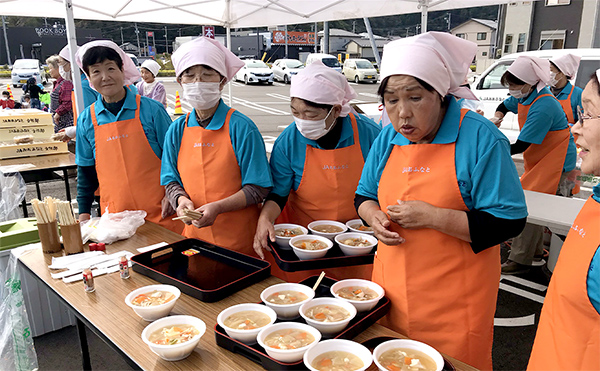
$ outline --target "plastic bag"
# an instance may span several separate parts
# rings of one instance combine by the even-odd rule
[[[0,305],[0,357],[2,364],[1,369],[8,371],[28,371],[38,369],[37,357],[24,302],[21,286],[21,281],[18,263],[18,257],[23,253],[33,248],[39,248],[39,244],[32,244],[13,249],[5,272],[1,272],[2,287],[0,289],[0,297],[2,301]]]
[[[128,210],[117,213],[109,213],[107,208],[104,214],[99,218],[92,218],[82,226],[82,236],[84,243],[90,240],[96,242],[100,242],[110,244],[116,241],[129,238],[134,235],[138,228],[145,223],[146,212],[142,210],[138,210],[132,211]]]
[[[0,222],[19,218],[20,216],[18,209],[25,196],[27,188],[25,183],[20,173],[4,173],[0,170]]]

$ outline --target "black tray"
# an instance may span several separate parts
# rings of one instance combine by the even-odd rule
[[[288,272],[293,272],[310,270],[315,269],[323,269],[350,266],[373,264],[375,253],[377,249],[377,244],[369,254],[350,256],[346,256],[341,250],[336,242],[333,242],[333,246],[324,257],[316,259],[300,260],[291,248],[289,250],[283,249],[275,243],[268,241],[271,248],[271,252],[277,265],[282,270]]]
[[[377,346],[386,341],[392,340],[399,339],[399,338],[383,336],[384,337],[378,337],[370,339],[362,343],[365,347],[366,347],[372,352]],[[441,369],[444,371],[455,371],[455,368],[450,361],[449,361],[444,357],[443,356],[444,362],[444,367]],[[375,365],[374,362],[373,365]]]
[[[267,370],[307,370],[302,360],[294,363],[283,363],[269,356],[259,344],[248,345],[238,341],[228,336],[223,328],[217,324],[215,327],[215,333],[216,343],[220,346],[234,353],[238,353],[260,365]],[[391,303],[385,295],[372,310],[367,312],[359,312],[343,331],[333,337],[327,337],[323,336],[323,340],[332,338],[337,339],[352,339],[361,333],[385,315],[389,310]],[[324,277],[316,291],[315,297],[331,297],[330,288],[337,281],[328,277]],[[311,276],[299,283],[312,287],[319,276]],[[300,317],[291,321],[305,323],[304,318]],[[276,323],[285,322],[277,319]]]
[[[198,239],[187,239],[163,247],[133,256],[133,270],[149,277],[159,282],[176,286],[183,292],[204,302],[214,302],[222,299],[270,276],[270,263],[260,259],[214,245]],[[192,248],[197,252],[190,256],[183,254]]]

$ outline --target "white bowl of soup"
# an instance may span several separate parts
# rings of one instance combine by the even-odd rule
[[[362,233],[356,232],[349,232],[347,233],[343,233],[335,236],[335,241],[345,255],[360,255],[369,254],[373,249],[377,245],[378,241],[374,236]]]
[[[333,242],[327,238],[314,235],[305,235],[303,236],[297,236],[290,239],[289,244],[296,255],[301,260],[305,260],[316,259],[324,257],[333,246]]]
[[[305,302],[314,298],[315,292],[309,287],[305,285],[297,283],[281,283],[269,287],[262,291],[260,296],[263,303],[275,311],[279,320],[287,320],[294,319],[299,317],[299,308]]]
[[[335,297],[350,303],[360,312],[368,311],[374,308],[385,294],[385,290],[379,285],[371,281],[359,279],[348,279],[335,282],[330,289],[331,294]]]
[[[134,290],[127,295],[124,302],[135,311],[134,312],[146,321],[153,321],[166,316],[170,313],[181,294],[180,290],[176,287],[171,285],[149,285]]]
[[[344,371],[365,371],[372,363],[372,355],[368,348],[354,341],[338,339],[320,341],[316,346],[309,349],[304,355],[303,360],[306,367],[312,371],[331,371],[335,370]]]
[[[345,223],[349,230],[353,232],[357,232],[365,234],[369,234],[373,235],[374,233],[372,227],[366,226],[361,219],[353,219]]]
[[[217,322],[226,332],[230,337],[246,344],[255,344],[257,334],[265,327],[274,323],[277,318],[276,312],[272,309],[262,304],[250,303],[245,303],[232,306],[222,311],[217,318]]]
[[[206,325],[202,320],[192,316],[184,315],[175,315],[157,320],[146,326],[141,335],[143,341],[149,346],[152,351],[163,359],[169,361],[177,361],[185,358],[189,356],[197,346],[200,339],[206,330]]]
[[[439,352],[432,347],[424,343],[412,340],[404,339],[396,339],[384,342],[377,346],[373,352],[373,359],[379,370],[386,371],[393,368],[403,371],[412,371],[417,369],[420,371],[441,371],[444,364],[443,358]],[[419,364],[425,368],[418,367]]]
[[[305,319],[306,323],[318,329],[324,336],[328,336],[336,334],[340,332],[347,327],[348,323],[356,316],[357,312],[356,308],[348,302],[340,299],[324,297],[313,299],[303,304],[300,308],[300,315]]]
[[[308,228],[311,232],[313,234],[320,236],[325,237],[333,241],[335,236],[339,234],[347,231],[348,227],[343,223],[337,221],[327,220],[318,220],[312,222],[308,224]]]
[[[269,356],[281,362],[290,363],[302,360],[304,353],[309,349],[316,345],[321,339],[321,333],[316,329],[306,324],[294,322],[282,322],[267,327],[260,331],[257,337],[258,344],[263,347]]]
[[[289,244],[290,239],[297,236],[304,235],[308,235],[308,229],[300,225],[294,224],[276,224],[274,226],[276,242],[279,247],[283,249],[290,250],[291,248]]]

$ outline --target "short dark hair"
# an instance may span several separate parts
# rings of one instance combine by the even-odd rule
[[[502,76],[501,79],[501,84],[506,87],[510,84],[519,85],[525,85],[526,83],[507,70]]]
[[[118,52],[111,48],[103,46],[97,46],[91,48],[87,51],[83,57],[82,62],[83,68],[85,72],[89,75],[89,66],[102,62],[106,60],[114,61],[122,72],[123,68],[123,61],[121,57]]]
[[[2,95],[5,95],[10,97],[10,93],[7,91],[2,91]]]
[[[389,81],[390,76],[384,78],[381,82],[377,92],[383,104],[385,104],[383,98],[385,90]],[[419,84],[425,89],[430,92],[437,92],[431,85],[419,78],[412,76],[412,77],[416,79]]]

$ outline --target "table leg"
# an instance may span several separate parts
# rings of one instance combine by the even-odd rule
[[[67,199],[70,203],[71,199],[71,195],[68,176],[68,171],[67,169],[63,169],[63,175],[65,184],[66,196]]]
[[[84,371],[91,370],[91,363],[88,345],[86,331],[86,327],[84,323],[80,319],[76,317],[76,324],[80,343],[82,358],[82,368]]]
[[[28,218],[27,202],[25,196],[22,202],[23,212],[24,218]]]
[[[38,181],[35,182],[37,194],[38,199],[41,200],[42,198],[41,193],[40,186]]]

